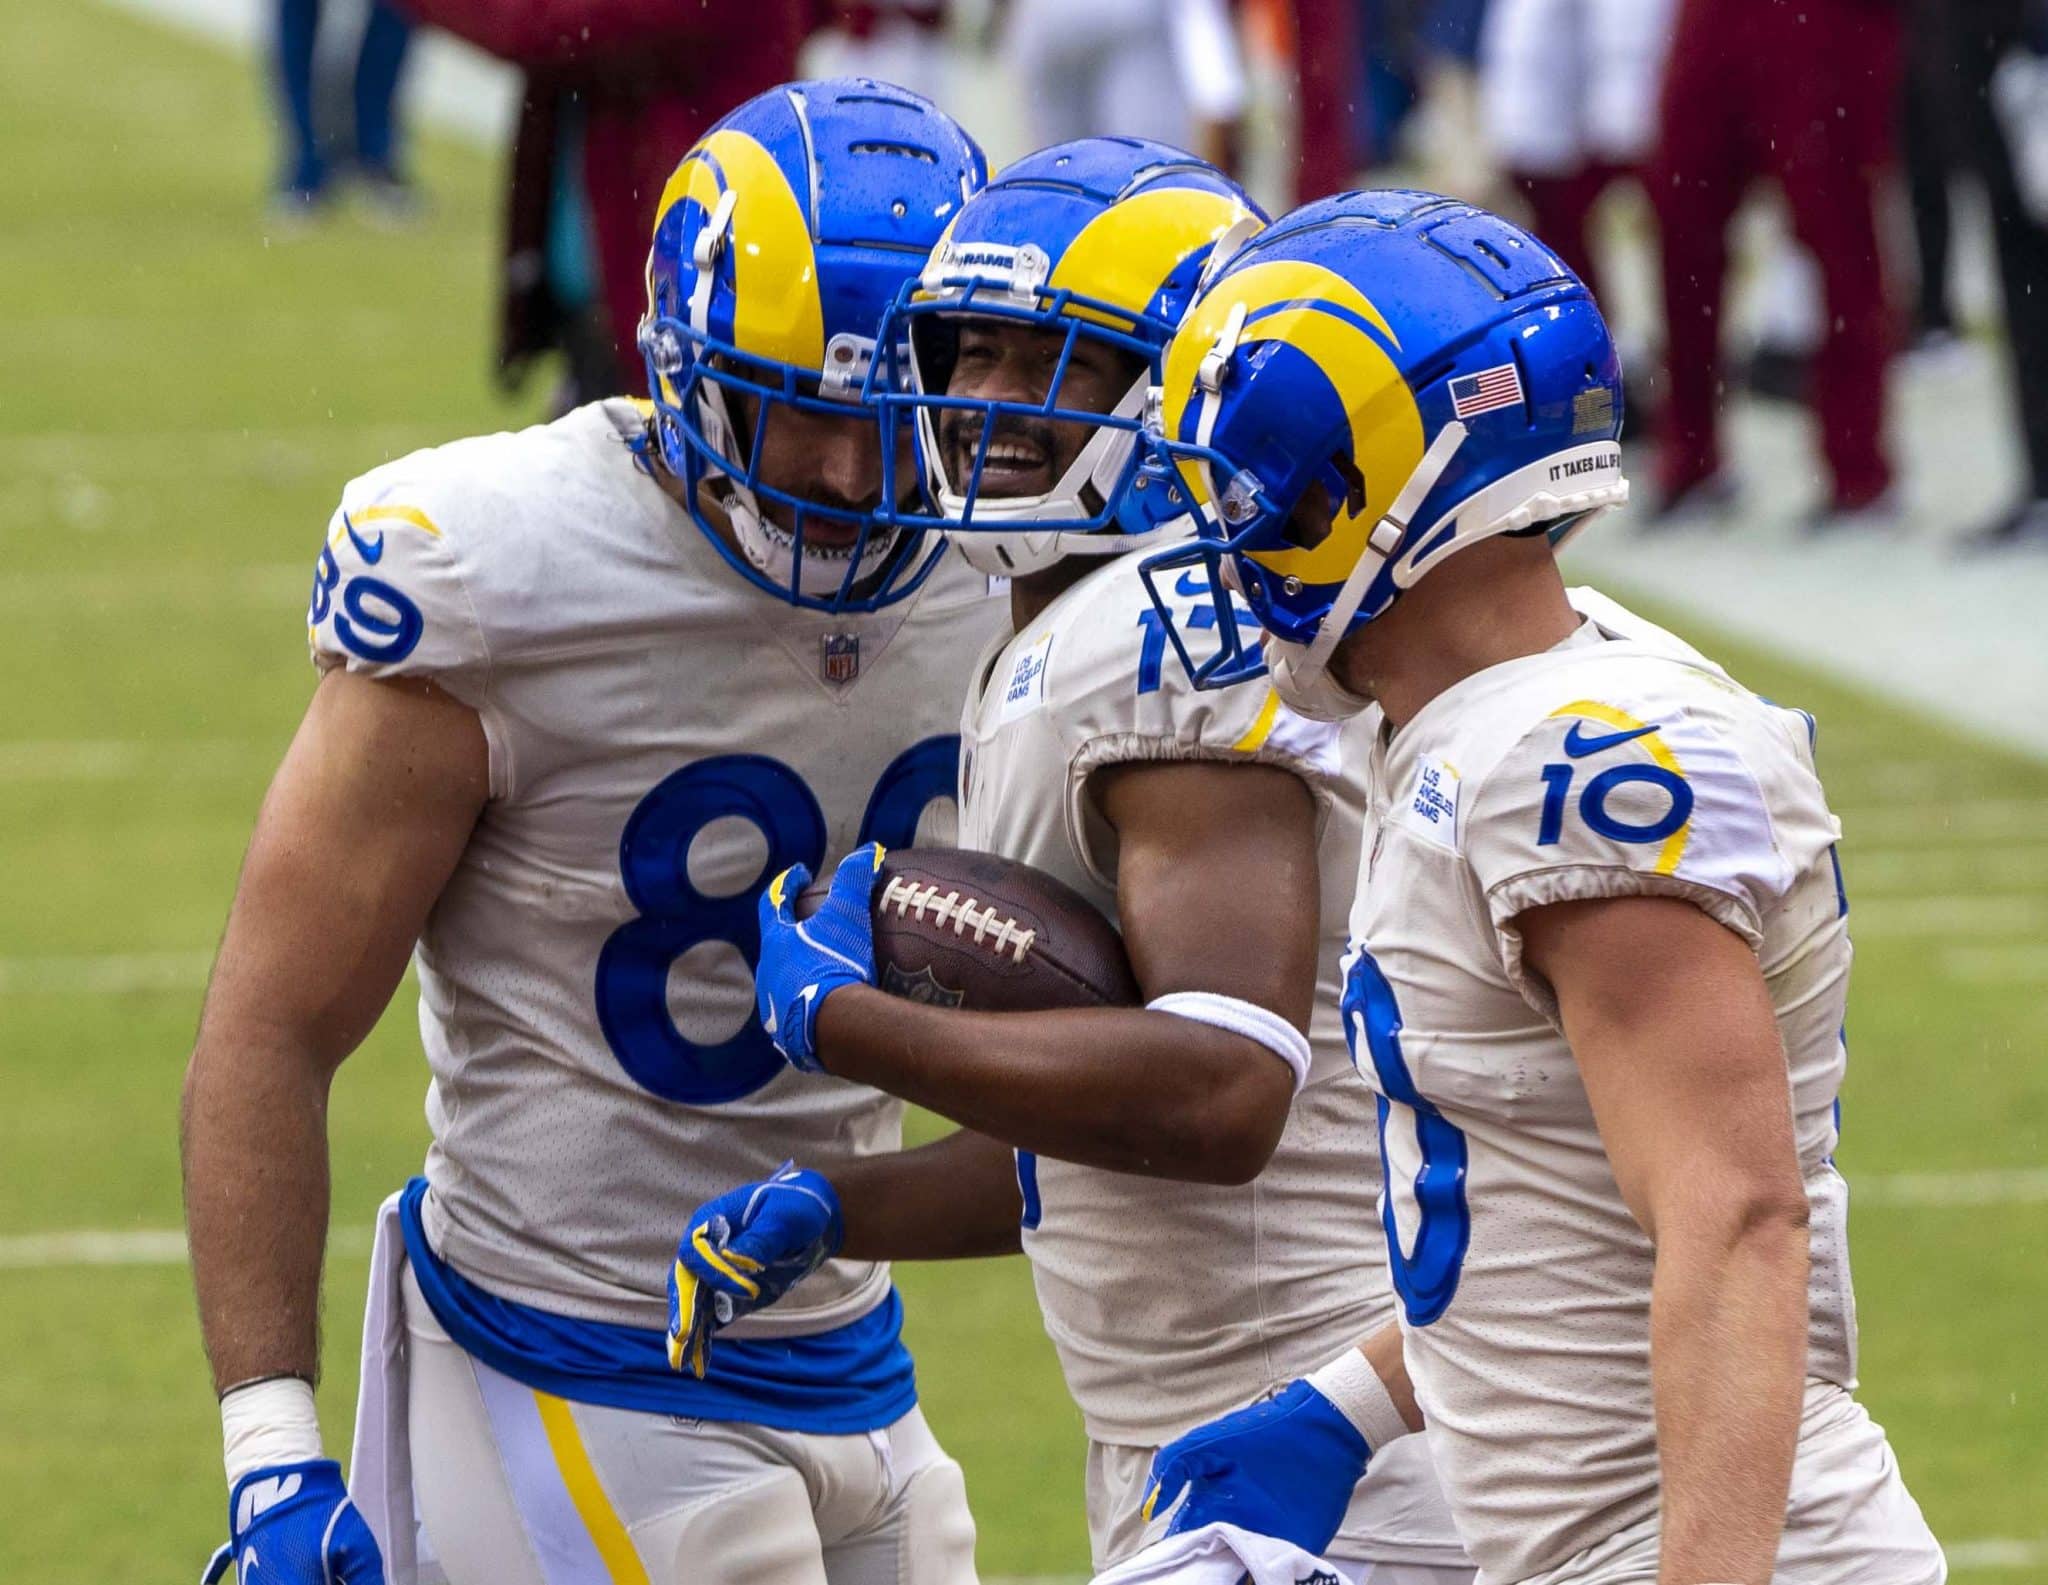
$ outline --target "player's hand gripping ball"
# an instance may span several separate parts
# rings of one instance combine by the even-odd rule
[[[885,853],[880,844],[869,843],[851,852],[837,867],[827,897],[815,912],[799,922],[794,911],[797,897],[811,877],[807,867],[798,863],[776,876],[758,902],[761,942],[756,971],[757,1007],[761,1025],[777,1049],[792,1066],[807,1072],[825,1072],[815,1047],[816,1019],[829,993],[848,984],[873,984],[876,979],[870,901]]]
[[[202,1585],[215,1585],[233,1564],[243,1585],[385,1585],[384,1563],[374,1536],[348,1496],[337,1461],[324,1459],[255,1469],[236,1482],[229,1501],[230,1540],[216,1551],[202,1575]]]
[[[712,1332],[775,1301],[840,1250],[844,1235],[840,1204],[832,1184],[820,1173],[786,1162],[770,1179],[742,1185],[704,1203],[694,1214],[679,1246],[668,1283],[669,1313],[667,1344],[670,1368],[705,1377]]]
[[[1155,1454],[1143,1516],[1148,1521],[1180,1501],[1166,1534],[1179,1535],[1218,1521],[1284,1540],[1312,1554],[1322,1555],[1336,1534],[1371,1455],[1364,1437],[1334,1404],[1306,1380],[1296,1380],[1274,1397],[1212,1420],[1166,1445]]]

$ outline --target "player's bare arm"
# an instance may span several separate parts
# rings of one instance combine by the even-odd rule
[[[1246,1183],[1263,1167],[1281,1135],[1294,1085],[1289,1066],[1251,1038],[1168,1012],[1134,1008],[988,1015],[911,1004],[866,986],[847,985],[827,1001],[818,1018],[818,1052],[826,1070],[930,1108],[1019,1149],[1108,1169],[1212,1183]],[[1147,1001],[1178,992],[1204,992],[1255,1004],[1305,1029],[1314,995],[1318,946],[1316,810],[1304,782],[1287,770],[1264,765],[1187,762],[1125,766],[1099,773],[1092,791],[1118,838],[1118,905],[1132,966]]]
[[[404,973],[415,938],[468,839],[487,792],[487,749],[477,714],[425,683],[371,680],[337,670],[320,684],[262,806],[215,965],[184,1087],[181,1133],[187,1222],[204,1337],[217,1391],[267,1375],[316,1375],[318,1288],[328,1213],[327,1098],[334,1072],[374,1026]]]
[[[1650,1356],[1662,1481],[1660,1582],[1769,1582],[1777,1557],[1801,1416],[1807,1332],[1808,1204],[1795,1152],[1785,1056],[1761,971],[1744,941],[1688,903],[1668,898],[1634,897],[1553,904],[1520,916],[1528,963],[1551,984],[1621,1194],[1656,1249]]]
[[[845,1241],[840,1252],[847,1258],[874,1261],[961,1259],[1013,1254],[1020,1249],[1020,1200],[1013,1149],[987,1136],[964,1128],[923,1146],[859,1159],[831,1171],[844,1217]]]

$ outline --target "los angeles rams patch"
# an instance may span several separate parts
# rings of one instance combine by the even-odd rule
[[[1395,822],[1424,839],[1447,848],[1456,849],[1461,776],[1448,761],[1433,755],[1423,755],[1420,761],[1413,786],[1395,816]]]
[[[999,724],[1007,724],[1032,712],[1043,704],[1046,668],[1054,635],[1048,632],[1016,655],[1004,687],[1004,693],[999,713]]]

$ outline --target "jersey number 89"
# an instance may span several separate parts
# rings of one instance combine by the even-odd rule
[[[760,952],[756,896],[771,876],[798,862],[820,872],[827,852],[828,823],[816,796],[794,769],[766,755],[731,754],[698,761],[666,777],[644,797],[627,819],[620,845],[622,883],[639,916],[616,928],[599,954],[594,996],[600,1027],[616,1059],[638,1086],[671,1101],[704,1106],[733,1101],[761,1088],[783,1070],[784,1063],[751,1014],[738,1032],[717,1045],[696,1045],[677,1029],[668,1001],[669,972],[678,958],[703,943],[727,943],[739,952],[751,972]],[[904,751],[884,770],[867,803],[855,846],[874,840],[890,847],[910,847],[926,805],[954,792],[959,739],[951,735],[928,738]],[[710,823],[729,816],[744,819],[760,831],[768,851],[760,874],[734,894],[709,897],[688,876],[691,843]]]

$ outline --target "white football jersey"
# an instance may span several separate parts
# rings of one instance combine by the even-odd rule
[[[1063,880],[1116,920],[1116,838],[1087,791],[1091,773],[1108,764],[1164,760],[1258,761],[1300,774],[1321,808],[1323,950],[1309,1073],[1273,1159],[1253,1184],[1231,1188],[1120,1174],[1045,1158],[1019,1159],[1027,1194],[1025,1242],[1045,1323],[1090,1437],[1098,1443],[1150,1449],[1217,1415],[1270,1394],[1386,1322],[1391,1309],[1385,1246],[1375,1216],[1374,1098],[1348,1060],[1338,1008],[1346,918],[1359,853],[1364,787],[1343,765],[1362,765],[1370,739],[1287,712],[1263,678],[1220,691],[1196,691],[1175,656],[1138,573],[1145,550],[1095,568],[979,663],[963,721],[962,843],[1028,863]],[[1421,1438],[1406,1438],[1375,1463],[1345,1534],[1389,1559],[1428,1562],[1457,1555]],[[1198,574],[1182,574],[1173,597],[1183,632],[1209,599]]]
[[[455,442],[381,466],[347,486],[321,554],[310,615],[315,661],[375,676],[426,676],[479,712],[489,744],[489,802],[418,943],[421,1033],[432,1072],[426,1228],[439,1255],[494,1294],[559,1314],[659,1330],[665,1323],[664,1280],[684,1217],[702,1200],[795,1158],[817,1164],[898,1147],[901,1104],[852,1083],[789,1071],[755,1022],[751,976],[759,886],[796,860],[822,872],[860,842],[952,839],[959,681],[1004,614],[984,580],[951,555],[916,597],[877,614],[839,616],[793,608],[742,578],[636,458],[643,410],[620,400],[587,406],[548,426]],[[836,1260],[781,1304],[732,1328],[735,1337],[805,1334],[858,1318],[889,1292],[886,1267]]]
[[[1648,894],[1691,900],[1757,951],[1786,1049],[1812,1222],[1810,1377],[1853,1387],[1855,1326],[1847,1260],[1845,1184],[1832,1165],[1850,948],[1834,850],[1839,831],[1814,770],[1810,718],[1759,700],[1690,648],[1587,591],[1573,601],[1593,618],[1556,649],[1489,668],[1442,693],[1393,736],[1373,733],[1367,853],[1352,921],[1344,1011],[1360,1069],[1382,1095],[1387,1227],[1408,1359],[1459,1528],[1486,1581],[1519,1581],[1656,1512],[1659,1482],[1648,1351],[1653,1248],[1621,1199],[1548,987],[1524,968],[1515,920],[1523,910],[1565,900]]]

